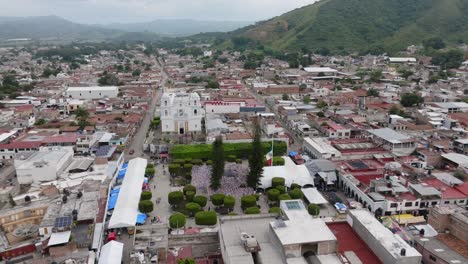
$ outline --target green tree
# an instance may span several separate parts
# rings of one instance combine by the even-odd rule
[[[195,214],[195,223],[198,225],[207,225],[209,226],[216,225],[217,221],[217,216],[216,212],[212,211],[200,211]]]
[[[152,212],[154,208],[153,202],[150,200],[142,200],[141,202],[140,200],[138,207],[140,212],[147,214],[148,213]]]
[[[209,81],[208,79],[207,86],[205,87],[209,88],[211,88],[215,89],[219,88],[219,83],[216,81],[210,79]]]
[[[269,209],[269,213],[275,214],[279,214],[281,211],[282,210],[278,207],[272,207]]]
[[[263,169],[263,158],[261,138],[261,129],[258,118],[254,120],[254,138],[252,144],[252,151],[249,160],[249,168],[250,170],[247,179],[247,184],[249,187],[256,188],[260,182],[260,178],[262,177]]]
[[[180,228],[185,226],[186,222],[186,216],[180,213],[174,213],[176,214],[172,214],[169,218],[169,224],[171,228]]]
[[[282,194],[277,198],[281,201],[284,200],[290,200],[292,199],[289,194]]]
[[[35,125],[40,126],[41,126],[47,123],[47,121],[43,118],[41,118],[35,122]]]
[[[184,186],[183,189],[183,193],[185,194],[190,191],[194,192],[195,194],[196,192],[196,187],[192,185],[188,184]]]
[[[368,79],[372,82],[377,82],[381,79],[382,79],[383,76],[382,71],[378,70],[371,72],[369,77],[371,77]]]
[[[415,93],[406,93],[401,96],[400,103],[405,107],[409,107],[418,106],[425,101],[424,100],[422,97]]]
[[[236,200],[234,196],[225,196],[224,198],[224,202],[223,204],[224,208],[225,208],[231,211],[234,208]]]
[[[132,72],[132,76],[135,77],[137,77],[141,75],[141,70],[140,69],[136,69]]]
[[[145,175],[150,176],[148,177],[153,177],[155,173],[155,169],[153,168],[146,168],[145,171]]]
[[[444,41],[439,37],[432,37],[434,38],[430,38],[423,41],[423,46],[426,48],[431,48],[435,50],[437,50],[445,48],[446,45]]]
[[[213,190],[217,190],[220,186],[221,182],[221,179],[224,173],[225,162],[224,151],[223,141],[221,136],[218,136],[215,140],[212,146],[212,151],[213,163],[211,173],[211,181],[210,186]]]
[[[432,64],[440,66],[443,70],[457,68],[460,66],[464,59],[464,55],[462,51],[458,49],[450,49],[452,50],[444,51],[439,51],[435,53],[432,57]]]
[[[75,114],[78,119],[87,119],[89,117],[89,113],[86,109],[79,107],[75,110]]]
[[[274,202],[278,201],[279,195],[281,194],[279,190],[275,188],[271,189],[267,191],[267,196],[269,201]]]
[[[303,103],[305,104],[309,104],[311,101],[311,99],[309,95],[305,95],[303,98]]]
[[[5,75],[7,76],[3,76],[3,78],[2,85],[5,86],[19,87],[19,83],[16,79],[14,75]]]
[[[179,259],[177,262],[177,264],[196,264],[195,260],[191,258],[187,258],[185,259]]]
[[[319,215],[320,213],[320,207],[316,204],[309,204],[308,206],[308,210],[309,214],[315,217]]]
[[[194,216],[197,212],[201,211],[201,206],[197,203],[190,202],[185,205],[185,209],[189,212],[190,212],[191,216]]]
[[[255,196],[253,195],[246,195],[241,198],[241,207],[244,208],[253,207],[257,205],[257,200]]]
[[[143,191],[141,194],[140,200],[150,200],[152,197],[152,193],[149,191]]]
[[[174,208],[176,208],[181,204],[184,199],[184,195],[182,191],[173,191],[168,194],[168,201],[170,205]]]
[[[301,189],[295,188],[297,189],[290,190],[289,193],[290,197],[293,199],[302,199],[303,197],[303,193]]]
[[[193,191],[187,191],[185,194],[185,200],[189,202],[192,202],[194,197],[195,197],[195,192]]]
[[[317,104],[317,107],[321,109],[322,109],[328,106],[328,105],[325,101],[321,100],[323,101],[319,101]]]
[[[214,193],[211,197],[211,200],[214,206],[218,207],[223,205],[225,196],[226,195],[219,193],[215,194]]]
[[[198,204],[202,207],[205,207],[207,203],[208,199],[207,197],[198,195],[193,198],[193,202]]]
[[[285,101],[289,100],[289,98],[288,94],[283,94],[282,96],[282,100],[287,100]]]
[[[324,112],[320,111],[321,112],[317,112],[316,116],[317,114],[317,116],[323,118],[321,117],[325,117],[325,116]]]
[[[379,95],[379,91],[373,88],[369,88],[371,89],[367,90],[367,96],[374,97],[378,97]]]
[[[244,212],[246,214],[260,214],[260,209],[257,207],[248,207],[250,208],[246,208]]]

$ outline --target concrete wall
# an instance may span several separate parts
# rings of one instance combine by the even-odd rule
[[[77,99],[86,99],[88,100],[106,98],[114,98],[118,96],[118,91],[119,93],[118,87],[114,87],[116,88],[112,90],[104,90],[94,87],[89,87],[89,89],[84,88],[79,90],[80,91],[75,91],[67,90],[66,95],[67,97]]]

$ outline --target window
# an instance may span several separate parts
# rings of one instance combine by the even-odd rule
[[[437,201],[434,201],[430,204],[433,205],[437,205]]]
[[[179,117],[183,116],[184,114],[183,109],[179,109],[178,113]]]
[[[418,206],[419,204],[419,202],[415,202],[415,206]]]
[[[167,101],[164,101],[165,106],[167,106]]]
[[[194,105],[198,104],[197,103],[196,99],[194,102]]]
[[[396,203],[391,203],[390,207],[393,208],[395,208],[399,205]]]
[[[451,202],[449,201],[445,201],[444,204],[449,204]]]
[[[197,115],[197,109],[194,110],[194,115]]]
[[[406,202],[405,205],[405,207],[411,207],[412,206],[412,202]]]
[[[437,258],[435,256],[431,255],[429,255],[429,259],[432,261],[437,261]]]
[[[168,116],[168,112],[169,111],[165,110],[165,116]]]

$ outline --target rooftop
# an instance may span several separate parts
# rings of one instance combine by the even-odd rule
[[[395,131],[389,128],[380,128],[382,129],[378,129],[368,130],[368,132],[384,140],[394,144],[412,141],[412,138],[408,136],[401,133]]]

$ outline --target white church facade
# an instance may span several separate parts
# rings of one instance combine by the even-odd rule
[[[196,134],[202,132],[202,119],[205,114],[200,102],[200,96],[196,93],[164,93],[161,99],[161,124],[162,132],[178,134],[187,134],[192,133]]]

